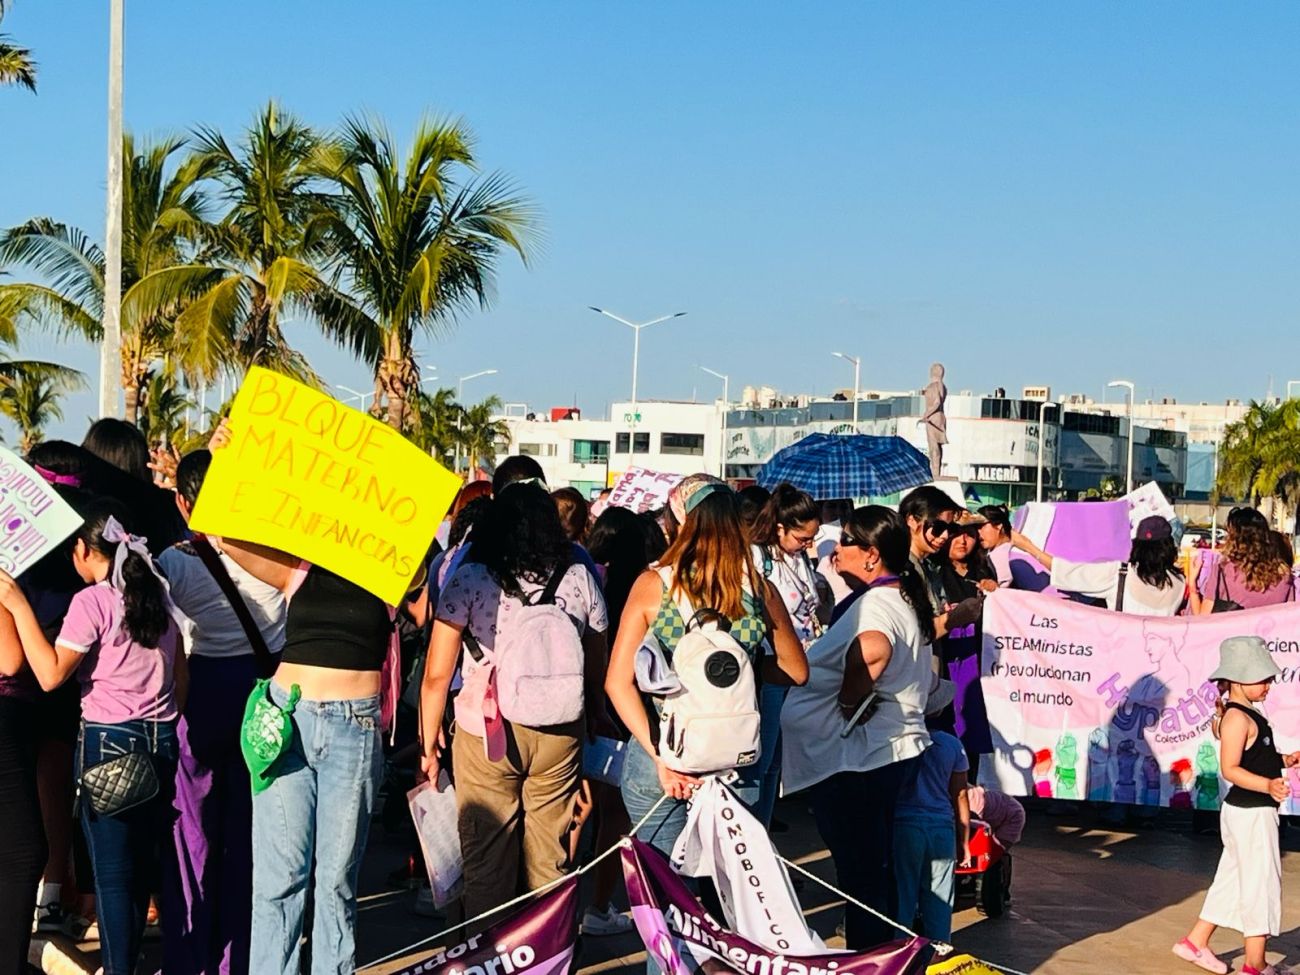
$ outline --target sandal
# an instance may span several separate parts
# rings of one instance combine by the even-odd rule
[[[1173,946],[1172,952],[1178,957],[1216,975],[1225,975],[1230,971],[1229,966],[1207,949],[1199,949],[1185,937]]]

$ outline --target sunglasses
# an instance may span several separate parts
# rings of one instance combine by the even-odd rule
[[[946,535],[953,531],[954,525],[948,521],[937,519],[933,519],[926,522],[926,528],[932,535],[939,536]]]
[[[842,532],[839,539],[839,543],[841,547],[864,547],[864,543],[857,540],[847,532]]]

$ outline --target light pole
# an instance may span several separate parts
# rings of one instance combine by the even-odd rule
[[[1122,380],[1116,380],[1108,383],[1109,387],[1126,389],[1128,394],[1128,439],[1127,462],[1127,492],[1131,493],[1133,489],[1134,423],[1135,401],[1135,385],[1132,381]]]
[[[1040,404],[1038,413],[1039,433],[1039,440],[1036,479],[1036,501],[1042,503],[1043,497],[1044,457],[1046,446],[1045,417],[1045,411],[1048,406],[1056,405],[1045,399]]]
[[[859,411],[860,367],[860,358],[839,352],[833,352],[833,356],[843,359],[851,363],[854,369],[853,429],[854,434],[858,434]]]
[[[100,359],[99,416],[116,417],[120,414],[121,370],[121,350],[122,208],[123,186],[122,163],[122,117],[124,0],[110,0],[108,104],[108,132],[104,291],[103,298],[103,332]]]
[[[594,306],[587,306],[592,310],[634,329],[634,350],[632,368],[631,407],[631,421],[630,425],[634,430],[637,417],[637,386],[639,359],[639,345],[641,329],[666,321],[686,315],[686,311],[674,313],[641,323],[633,323],[607,310]],[[629,438],[629,456],[633,452],[634,448],[631,435]]]
[[[358,408],[365,412],[365,400],[369,397],[373,396],[373,391],[362,392],[342,384],[334,384],[334,388],[352,394],[352,396],[339,400],[344,403],[350,403],[353,398],[357,399],[359,404]]]
[[[462,428],[462,416],[464,411],[463,398],[463,390],[465,382],[478,378],[499,373],[497,369],[491,368],[470,374],[459,378],[457,390],[457,404],[460,408],[460,412],[457,417],[457,428],[459,432]],[[454,461],[454,468],[456,473],[460,473],[460,443],[458,438],[455,448]]]
[[[719,478],[725,481],[725,465],[727,453],[726,438],[729,403],[729,377],[721,373],[704,366],[698,366],[703,371],[722,380],[724,385],[723,394],[723,405],[721,427],[720,467]]]

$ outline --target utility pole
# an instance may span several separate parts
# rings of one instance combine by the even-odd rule
[[[118,417],[121,410],[121,354],[122,206],[123,186],[122,161],[123,95],[123,42],[124,0],[110,0],[110,36],[108,98],[107,200],[106,206],[105,265],[99,399],[99,416]]]

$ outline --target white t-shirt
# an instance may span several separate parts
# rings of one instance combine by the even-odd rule
[[[919,755],[932,743],[923,720],[932,674],[932,649],[922,638],[914,611],[897,589],[884,587],[869,590],[807,651],[811,675],[806,685],[790,689],[782,713],[784,790],[791,792],[806,788],[842,771],[868,771]],[[849,645],[858,634],[871,631],[882,632],[892,643],[892,656],[876,684],[878,707],[870,719],[841,738],[846,722],[837,703]]]
[[[215,579],[192,547],[187,544],[169,548],[158,557],[157,563],[168,581],[172,600],[186,618],[182,627],[186,647],[190,654],[203,657],[232,657],[254,653],[238,617]],[[243,599],[269,650],[277,654],[284,645],[286,604],[282,591],[254,577],[222,552],[219,557]]]
[[[1120,562],[1080,563],[1054,556],[1050,583],[1059,590],[1104,599],[1108,609],[1115,610],[1118,599],[1118,587]],[[1127,615],[1170,617],[1177,615],[1187,596],[1186,582],[1174,573],[1169,573],[1170,584],[1164,589],[1149,585],[1139,577],[1134,567],[1130,565],[1126,574],[1123,612]]]
[[[793,555],[777,551],[769,551],[766,546],[753,545],[752,556],[756,567],[775,588],[785,605],[800,640],[805,646],[821,632],[817,618],[819,603],[816,573],[809,560],[801,553]]]
[[[1010,563],[1013,547],[1010,542],[1003,542],[987,553],[988,559],[995,571],[999,587],[1010,587],[1013,581],[1013,576]]]

